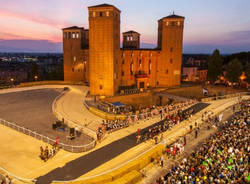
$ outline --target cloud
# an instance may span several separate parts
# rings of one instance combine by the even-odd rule
[[[20,13],[9,11],[1,10],[0,13],[0,17],[5,17],[16,18],[26,20],[28,21],[37,23],[45,25],[52,27],[54,27],[61,28],[66,27],[72,23],[70,23],[65,21],[55,20],[47,18],[41,16],[31,15],[33,16],[24,13]]]
[[[0,52],[62,52],[62,43],[58,42],[59,43],[55,43],[47,40],[17,40],[13,39],[15,40],[0,40]]]

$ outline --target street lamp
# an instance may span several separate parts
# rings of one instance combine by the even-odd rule
[[[37,81],[38,77],[37,75],[35,76],[34,77],[35,81]]]
[[[246,78],[244,71],[240,77],[239,77],[241,81],[245,80]]]

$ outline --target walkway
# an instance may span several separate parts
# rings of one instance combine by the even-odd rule
[[[80,125],[83,125],[90,129],[94,131],[96,131],[102,120],[101,118],[91,113],[83,104],[86,95],[89,90],[89,87],[85,86],[69,86],[70,90],[69,92],[68,92],[60,98],[59,98],[57,102],[56,108],[55,110],[61,114],[65,119],[69,119],[71,121]]]
[[[133,133],[123,138],[113,142],[84,156],[81,157],[68,163],[63,167],[62,168],[58,168],[41,177],[37,178],[37,183],[40,184],[45,184],[49,183],[53,180],[72,180],[77,178],[104,163],[119,155],[129,149],[135,146],[136,146],[136,142],[135,138],[137,133]],[[196,113],[208,106],[208,104],[200,103],[193,106],[194,110],[195,114]],[[148,127],[143,129],[142,132],[145,131],[151,127],[161,123],[162,122],[158,122]]]

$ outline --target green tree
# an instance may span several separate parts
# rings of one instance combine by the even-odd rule
[[[223,60],[218,49],[217,48],[209,58],[208,65],[208,71],[207,76],[208,74],[208,78],[213,84],[218,78],[218,76],[222,74],[222,70]]]
[[[236,58],[229,62],[228,66],[227,64],[226,75],[226,79],[230,81],[231,82],[238,82],[239,78],[242,73],[243,69],[243,67],[240,61]]]
[[[245,70],[245,74],[247,78],[246,77],[246,81],[250,84],[250,63],[248,63]]]
[[[35,81],[35,76],[38,76],[39,72],[39,70],[38,66],[36,62],[31,62],[30,64],[30,68],[28,72],[28,77],[29,81]]]

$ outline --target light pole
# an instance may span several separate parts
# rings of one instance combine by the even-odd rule
[[[14,85],[14,78],[11,78],[10,81],[11,81],[11,85]]]
[[[38,77],[36,74],[34,77],[35,81],[37,81]]]

